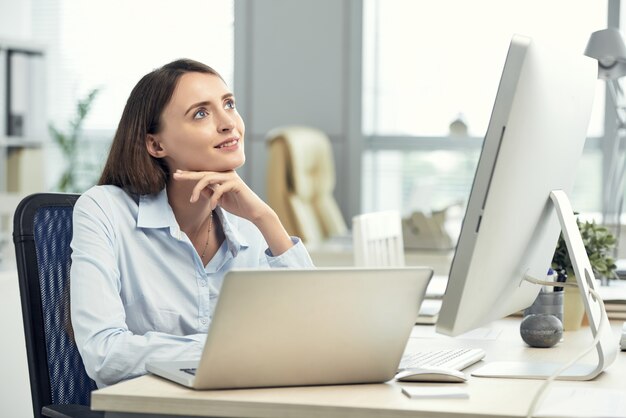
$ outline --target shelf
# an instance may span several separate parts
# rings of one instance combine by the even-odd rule
[[[40,148],[42,145],[42,141],[37,139],[20,137],[12,136],[0,136],[0,148]]]
[[[0,50],[10,50],[27,54],[36,55],[42,55],[47,47],[43,43],[24,40],[0,38]]]
[[[19,192],[29,189],[38,190],[43,187],[39,184],[33,186],[43,175],[40,150],[47,138],[45,103],[46,79],[45,56],[47,48],[44,44],[27,40],[0,38],[0,193],[10,190]]]

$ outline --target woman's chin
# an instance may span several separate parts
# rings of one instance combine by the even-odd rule
[[[221,172],[232,171],[236,170],[244,165],[245,161],[245,158],[239,158],[241,159],[231,160],[233,161],[224,162],[224,164],[220,164],[219,168],[217,168],[211,171],[219,171]]]
[[[232,164],[230,164],[231,167],[224,171],[235,170],[243,166],[245,162],[245,155],[243,155],[235,161],[232,162]]]
[[[223,158],[217,164],[214,159],[213,164],[198,164],[188,168],[188,171],[201,171],[222,172],[233,171],[243,166],[245,162],[245,156],[238,156],[235,158]]]

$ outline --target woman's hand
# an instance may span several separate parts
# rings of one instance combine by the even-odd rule
[[[188,181],[195,182],[189,202],[197,202],[201,194],[208,197],[211,210],[219,205],[228,212],[251,221],[259,228],[274,255],[279,255],[293,246],[292,242],[275,212],[247,186],[235,171],[219,172],[199,172],[176,170],[173,175],[174,181]]]
[[[274,211],[250,189],[238,175],[235,171],[219,172],[198,172],[177,170],[172,177],[178,181],[185,181],[196,182],[190,197],[190,202],[197,202],[201,194],[208,198],[211,209],[215,209],[216,206],[220,206],[229,212],[254,222],[266,215]]]

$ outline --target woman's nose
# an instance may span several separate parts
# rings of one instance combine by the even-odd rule
[[[218,131],[223,132],[228,132],[234,129],[235,124],[233,118],[228,113],[224,112],[222,112],[218,125]]]

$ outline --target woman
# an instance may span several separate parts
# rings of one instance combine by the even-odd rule
[[[300,239],[289,237],[273,210],[249,189],[234,170],[244,163],[244,124],[235,107],[235,98],[216,71],[205,65],[191,60],[177,60],[144,76],[132,91],[125,107],[99,184],[83,194],[75,204],[71,276],[71,316],[76,341],[88,374],[101,387],[144,373],[147,359],[199,359],[225,272],[236,267],[313,267],[310,258]]]

